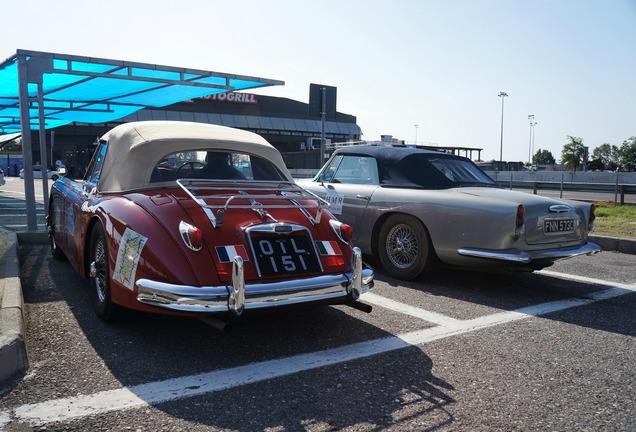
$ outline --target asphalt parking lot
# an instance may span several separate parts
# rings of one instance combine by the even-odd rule
[[[136,314],[115,325],[104,324],[92,313],[87,283],[74,273],[69,263],[52,260],[46,244],[28,244],[20,247],[30,369],[0,398],[0,426],[7,430],[266,430],[271,431],[324,430],[633,430],[636,426],[636,322],[634,317],[636,277],[633,273],[636,256],[609,252],[560,262],[548,272],[509,275],[443,270],[425,279],[409,283],[397,281],[379,271],[376,289],[364,300],[375,307],[370,315],[345,307],[326,307],[244,317],[229,335],[219,332],[197,320]]]
[[[233,333],[220,333],[199,320],[137,314],[111,326],[100,321],[91,310],[88,283],[75,273],[68,262],[53,260],[44,241],[20,243],[20,282],[23,292],[29,370],[0,389],[0,430],[128,431],[187,430],[285,431],[382,430],[490,431],[494,430],[627,431],[636,430],[636,319],[633,314],[636,304],[636,255],[611,252],[563,261],[548,270],[532,274],[498,274],[443,269],[421,280],[405,283],[378,272],[374,291],[362,299],[375,307],[370,315],[347,307],[324,307],[250,316],[233,323]],[[18,208],[19,196],[1,202]],[[2,223],[19,225],[19,220],[3,218]]]

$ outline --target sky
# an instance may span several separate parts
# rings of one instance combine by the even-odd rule
[[[636,0],[341,0],[180,0],[112,0],[101,2],[81,0],[22,0],[2,3],[3,22],[0,26],[0,59],[9,58],[19,49],[78,55],[206,70],[285,81],[285,85],[250,91],[259,94],[288,98],[308,103],[310,83],[337,87],[337,111],[356,116],[365,140],[379,140],[382,134],[417,144],[482,148],[481,160],[503,160],[528,162],[531,150],[550,150],[558,162],[569,136],[581,138],[590,151],[604,143],[618,146],[636,134]],[[527,116],[534,115],[534,129]]]

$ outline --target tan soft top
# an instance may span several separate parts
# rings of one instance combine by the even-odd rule
[[[173,121],[145,121],[122,124],[114,128],[103,136],[101,140],[109,142],[97,187],[100,192],[120,192],[149,187],[150,177],[155,167],[167,154],[184,151],[225,150],[255,155],[267,159],[276,165],[289,181],[293,181],[278,150],[257,134],[233,128],[202,123]]]

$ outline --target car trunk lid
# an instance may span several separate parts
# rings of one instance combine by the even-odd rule
[[[553,243],[557,245],[579,242],[585,238],[586,230],[584,215],[573,205],[566,202],[523,192],[500,189],[484,188],[457,188],[458,192],[488,199],[511,202],[511,211],[515,211],[519,204],[524,206],[525,212],[524,216],[525,230],[522,236],[528,245],[544,245]]]
[[[203,180],[178,180],[183,192],[179,200],[184,209],[189,213],[194,224],[201,229],[204,241],[221,278],[229,278],[233,259],[238,254],[245,262],[245,280],[258,280],[269,278],[301,277],[305,275],[316,275],[339,266],[345,271],[350,253],[343,247],[330,255],[319,248],[324,244],[330,245],[336,243],[335,233],[329,223],[321,223],[322,210],[329,204],[292,182],[230,182]]]

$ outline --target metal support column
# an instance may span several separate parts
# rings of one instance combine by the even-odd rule
[[[28,230],[36,230],[37,228],[35,195],[34,191],[33,172],[32,150],[29,106],[27,61],[25,55],[19,54],[17,58],[18,62],[19,102],[20,109],[23,165],[24,167],[24,187]]]
[[[40,155],[42,179],[42,190],[45,215],[48,214],[49,191],[47,171],[48,169],[46,146],[46,134],[43,107],[43,91],[41,75],[37,85],[39,132]]]
[[[325,152],[326,142],[325,135],[326,113],[326,88],[322,86],[321,91],[321,134],[321,140],[320,157],[319,168],[323,167],[325,160]]]

